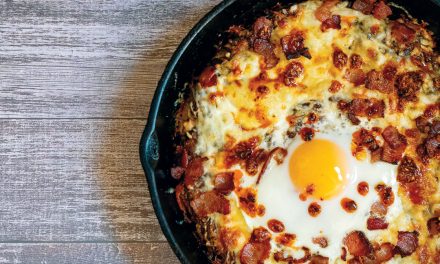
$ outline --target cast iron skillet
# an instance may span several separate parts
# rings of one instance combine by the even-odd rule
[[[143,134],[140,145],[140,153],[141,161],[147,177],[152,202],[161,227],[171,247],[182,263],[186,264],[193,263],[209,263],[207,258],[193,233],[194,227],[190,224],[183,223],[183,218],[177,205],[174,194],[171,190],[178,183],[168,174],[173,162],[173,132],[175,119],[174,114],[176,107],[175,102],[180,91],[184,89],[185,83],[189,82],[210,62],[216,51],[214,45],[219,43],[223,36],[222,33],[232,25],[249,25],[256,19],[278,3],[283,4],[292,4],[299,1],[295,0],[225,0],[211,11],[189,32],[172,57],[167,66],[157,87],[151,106],[148,119],[148,123]],[[404,7],[412,15],[429,23],[429,28],[437,36],[436,40],[439,44],[440,27],[439,23],[440,9],[440,0],[395,0],[394,2]]]

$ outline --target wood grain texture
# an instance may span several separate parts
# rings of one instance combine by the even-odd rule
[[[138,143],[145,124],[149,106],[158,80],[173,51],[194,24],[219,1],[201,0],[19,0],[5,0],[0,2],[0,263],[178,263],[161,232],[152,208],[145,179],[138,157]]]

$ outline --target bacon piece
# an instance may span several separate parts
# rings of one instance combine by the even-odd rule
[[[240,252],[240,262],[244,264],[263,264],[265,259],[269,258],[271,246],[268,240],[267,242],[259,243],[246,243]]]
[[[375,217],[382,217],[386,216],[388,208],[383,203],[379,202],[374,202],[371,207],[370,214]]]
[[[314,202],[310,204],[308,208],[308,212],[310,216],[315,217],[319,215],[321,211],[321,207],[318,203]]]
[[[407,25],[406,24],[395,21],[394,21],[391,27],[391,34],[392,36],[398,43],[403,44],[407,44],[412,42],[415,40],[416,32],[416,31]]]
[[[384,218],[369,217],[367,220],[367,229],[370,230],[379,230],[386,229],[388,226],[388,224]]]
[[[209,191],[196,196],[190,203],[192,208],[198,217],[202,218],[208,216],[208,215],[216,212],[222,214],[230,214],[230,204],[228,200],[224,196],[220,194],[215,191]]]
[[[199,81],[201,87],[205,88],[209,87],[214,86],[217,84],[217,76],[215,71],[216,71],[215,67],[211,66],[208,66],[208,67],[204,69],[202,73],[200,74]]]
[[[328,29],[337,29],[337,30],[341,29],[341,19],[340,15],[332,15],[331,17],[323,21],[320,28],[321,28],[321,31],[324,32]]]
[[[366,256],[372,253],[372,247],[370,242],[363,232],[359,231],[352,231],[351,233],[347,234],[343,241],[344,244],[347,248],[349,253],[356,257],[365,256]]]
[[[203,162],[207,159],[205,158],[194,158],[188,165],[185,171],[185,173],[184,182],[185,186],[190,186],[194,184],[203,174],[204,173],[203,166]]]
[[[357,186],[357,190],[360,195],[365,196],[368,194],[369,190],[369,186],[367,182],[363,181],[364,182],[360,182]]]
[[[348,69],[344,77],[350,82],[354,84],[355,86],[359,86],[365,84],[367,78],[365,73],[360,69]]]
[[[341,70],[347,63],[348,61],[348,56],[340,49],[336,47],[335,49],[334,47],[333,58],[333,63],[335,67]]]
[[[383,72],[379,72],[375,70],[372,70],[366,74],[365,86],[366,88],[379,91],[383,93],[390,94],[394,89],[393,85],[394,83],[385,77],[384,73]]]
[[[187,200],[184,196],[185,192],[184,193],[185,188],[182,182],[176,186],[175,191],[176,198],[179,208],[185,213],[187,212],[188,204],[188,198]]]
[[[326,20],[331,18],[331,9],[340,1],[338,0],[324,0],[321,5],[317,8],[315,12],[315,16],[319,21],[323,22]]]
[[[383,1],[378,1],[380,2],[377,2],[373,9],[373,16],[378,19],[381,20],[382,20],[391,15],[392,13],[392,11],[390,7]]]
[[[346,212],[351,213],[352,213],[357,210],[357,205],[355,201],[351,199],[347,198],[343,198],[340,203],[342,207]]]
[[[382,133],[382,137],[384,138],[383,152],[382,150],[381,160],[392,164],[396,164],[400,161],[405,150],[407,145],[406,139],[404,135],[400,134],[396,128],[392,126],[387,126]]]
[[[228,168],[235,164],[239,163],[242,161],[246,161],[252,155],[260,141],[259,137],[252,137],[247,140],[237,143],[233,148],[229,149],[228,148],[226,152],[225,163],[226,167]]]
[[[314,136],[314,132],[313,128],[305,127],[300,130],[300,132],[301,138],[305,141],[310,141],[312,140]]]
[[[241,188],[237,194],[238,196],[240,207],[245,213],[252,217],[254,217],[264,215],[265,211],[265,209],[263,205],[259,205],[257,202],[257,194],[255,190],[251,188]]]
[[[312,241],[313,243],[318,245],[322,248],[326,248],[328,245],[328,241],[325,237],[321,236],[322,237],[316,237],[312,239]]]
[[[357,98],[346,104],[338,104],[339,109],[343,111],[347,111],[347,112],[356,116],[362,117],[373,118],[379,118],[384,117],[385,105],[384,101],[376,99]]]
[[[232,172],[222,172],[217,174],[216,174],[214,178],[214,189],[220,193],[225,194],[229,194],[233,189],[234,191],[234,173]]]
[[[288,246],[290,246],[295,239],[296,239],[296,235],[288,233],[284,233],[279,235],[276,237],[276,242],[283,245]]]
[[[177,180],[178,180],[182,177],[185,172],[185,168],[178,166],[176,167],[171,168],[170,173],[173,178]]]
[[[350,65],[351,69],[360,69],[362,67],[363,63],[362,57],[360,55],[356,54],[352,54],[350,57]]]
[[[269,40],[270,39],[273,27],[273,22],[265,17],[261,17],[257,19],[253,25],[253,35],[257,38]]]
[[[319,255],[313,255],[310,260],[309,264],[329,264],[329,259],[330,258],[326,257]]]
[[[400,183],[405,184],[410,183],[415,181],[421,176],[421,172],[413,159],[407,156],[404,156],[398,167],[398,170],[397,179]]]
[[[369,131],[363,128],[361,128],[361,129],[353,133],[353,138],[352,140],[356,147],[353,152],[353,155],[355,155],[365,147],[370,151],[371,155],[371,161],[374,162],[378,160],[377,156],[375,155],[380,155],[381,151],[381,149],[379,145],[372,132]]]
[[[300,62],[294,61],[286,66],[284,73],[284,84],[288,86],[295,86],[297,82],[294,80],[304,73],[304,68],[303,66]]]
[[[429,122],[428,118],[427,118],[423,116],[420,116],[415,119],[416,125],[420,132],[425,133],[429,133],[429,132],[431,129],[432,124]]]
[[[272,232],[277,233],[283,232],[285,228],[283,223],[280,221],[276,219],[272,219],[267,222],[269,228]]]
[[[251,237],[248,243],[244,245],[240,253],[240,259],[241,263],[246,264],[261,264],[269,257],[271,248],[270,241],[271,236],[269,232],[263,227],[258,227],[253,230]]]
[[[338,92],[343,86],[339,81],[333,80],[329,89],[329,92],[334,93]]]
[[[279,63],[279,58],[275,55],[274,51],[275,45],[270,42],[269,40],[263,39],[256,39],[253,44],[253,48],[255,52],[263,56],[265,64],[265,68],[269,69],[272,68],[277,65],[278,61]]]
[[[394,245],[390,243],[386,242],[388,243],[383,243],[377,248],[375,248],[374,253],[374,255],[376,263],[383,263],[393,258],[394,256]]]
[[[398,232],[398,240],[395,249],[396,253],[400,254],[403,257],[408,256],[415,252],[418,246],[418,235],[419,235],[417,231],[409,232],[404,231],[406,232]]]
[[[280,43],[283,51],[285,55],[288,60],[298,58],[301,56],[303,56],[311,60],[311,56],[309,50],[304,45],[304,33],[300,31],[294,31],[287,35],[281,38]]]
[[[388,187],[382,184],[378,184],[375,188],[376,192],[377,191],[380,198],[381,202],[384,206],[388,207],[394,203],[394,194],[391,187]]]
[[[391,62],[390,62],[386,64],[382,71],[383,77],[387,80],[391,82],[393,82],[395,78],[395,76],[397,72],[397,68],[395,64]]]
[[[246,172],[250,175],[252,176],[257,174],[258,172],[259,167],[266,161],[268,154],[267,152],[262,149],[256,149],[246,160]]]
[[[440,234],[440,218],[438,217],[433,217],[435,218],[431,218],[427,223],[428,230],[430,235],[434,236],[435,235]]]
[[[369,14],[372,12],[374,6],[374,2],[375,4],[376,0],[357,0],[355,1],[354,2],[352,8],[361,12],[368,15]]]
[[[421,72],[413,71],[412,72],[408,72],[401,74],[397,76],[395,85],[397,91],[397,95],[399,99],[399,102],[402,106],[406,102],[410,101],[413,102],[417,101],[417,92],[420,90],[423,83],[423,75]]]

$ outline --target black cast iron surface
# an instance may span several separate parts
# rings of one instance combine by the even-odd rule
[[[173,143],[173,132],[175,119],[174,115],[179,92],[184,89],[185,83],[189,82],[210,62],[216,51],[214,45],[219,43],[223,36],[222,33],[232,25],[249,25],[256,19],[278,3],[283,4],[292,4],[300,1],[288,0],[275,1],[271,0],[226,0],[221,3],[205,16],[188,34],[182,42],[170,60],[157,87],[151,106],[148,119],[148,123],[142,136],[140,147],[140,157],[148,181],[151,198],[156,214],[163,232],[180,261],[185,264],[208,263],[208,259],[193,233],[194,229],[193,225],[184,223],[174,195],[170,190],[176,186],[177,181],[170,177],[169,172],[174,158]],[[392,1],[404,7],[412,15],[429,23],[429,29],[435,33],[437,43],[439,43],[440,0],[403,0],[399,1]],[[393,18],[397,17],[399,12],[393,8]]]

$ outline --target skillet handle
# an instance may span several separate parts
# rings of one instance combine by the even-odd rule
[[[142,165],[145,167],[147,166],[153,169],[155,168],[158,162],[159,158],[159,143],[156,130],[153,130],[147,131],[147,128],[142,137],[140,147],[140,153]]]

